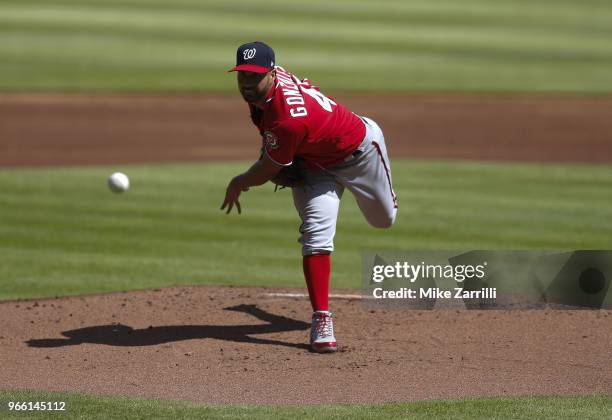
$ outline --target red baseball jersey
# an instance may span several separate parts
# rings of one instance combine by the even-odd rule
[[[275,162],[284,166],[292,164],[295,155],[303,158],[309,168],[327,168],[341,162],[361,144],[365,135],[365,125],[359,117],[337,102],[321,93],[317,87],[311,85],[307,79],[301,80],[277,65],[275,83],[268,96],[263,110],[250,105],[251,118],[260,131],[266,153]]]

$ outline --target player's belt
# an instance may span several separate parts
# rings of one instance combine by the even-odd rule
[[[371,126],[364,117],[360,116],[358,116],[363,122],[366,126],[366,135],[364,139],[356,149],[349,155],[344,159],[344,163],[362,154],[364,151],[362,146],[367,142],[367,126],[368,127],[372,127]]]
[[[364,138],[364,141],[359,145],[357,149],[356,149],[350,154],[345,158],[343,162],[347,162],[360,155],[363,153],[363,150],[360,150],[361,146],[365,140]]]

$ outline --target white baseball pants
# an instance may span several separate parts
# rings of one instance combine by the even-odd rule
[[[306,185],[292,188],[295,206],[302,220],[300,231],[301,235],[299,241],[303,246],[302,255],[329,253],[334,249],[333,243],[340,201],[345,188],[352,192],[360,209],[368,222],[373,226],[379,228],[387,228],[393,225],[397,211],[397,199],[392,187],[391,169],[383,134],[380,128],[373,120],[363,117],[366,127],[366,135],[356,154],[349,156],[343,163],[323,171],[306,171]]]

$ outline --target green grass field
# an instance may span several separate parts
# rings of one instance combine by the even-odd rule
[[[313,0],[306,2],[279,0],[266,1],[182,0],[2,0],[0,6],[0,91],[64,91],[225,92],[235,90],[234,76],[224,72],[234,64],[236,47],[241,43],[258,39],[268,41],[276,50],[278,63],[304,77],[308,77],[328,90],[377,91],[527,92],[607,94],[612,91],[612,4],[606,0],[571,1],[567,0],[502,0],[492,3],[486,0],[401,1]]]
[[[225,419],[231,418],[258,419],[280,418],[293,419],[317,419],[340,418],[363,419],[417,419],[426,418],[468,420],[477,419],[504,419],[508,418],[521,419],[591,419],[596,420],[612,417],[612,396],[495,398],[420,402],[376,405],[351,405],[296,407],[252,406],[215,406],[181,402],[166,402],[133,398],[121,398],[101,397],[62,393],[50,393],[27,391],[0,391],[0,413],[17,418],[44,418],[142,419],[157,418],[167,418],[186,419],[192,418]],[[8,401],[37,401],[66,402],[66,412],[8,412]]]
[[[285,286],[303,287],[300,246],[297,242],[299,221],[288,189],[274,193],[271,185],[256,188],[242,196],[243,213],[227,215],[219,210],[227,180],[247,166],[245,162],[148,166],[128,166],[121,168],[131,177],[132,187],[126,194],[113,194],[106,188],[106,178],[115,167],[0,170],[0,249],[3,263],[0,267],[0,299],[91,293],[181,284],[219,284]],[[612,245],[612,208],[609,187],[612,183],[612,168],[606,166],[503,164],[490,163],[395,161],[394,166],[394,183],[400,199],[400,212],[395,226],[389,230],[378,230],[367,225],[349,192],[342,201],[334,258],[333,287],[360,287],[361,252],[365,250],[511,249],[610,249]]]

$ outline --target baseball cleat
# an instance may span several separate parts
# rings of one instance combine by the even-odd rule
[[[310,343],[312,350],[319,353],[329,353],[336,352],[337,348],[336,340],[334,335],[332,314],[327,311],[315,311],[312,316],[311,334]]]

